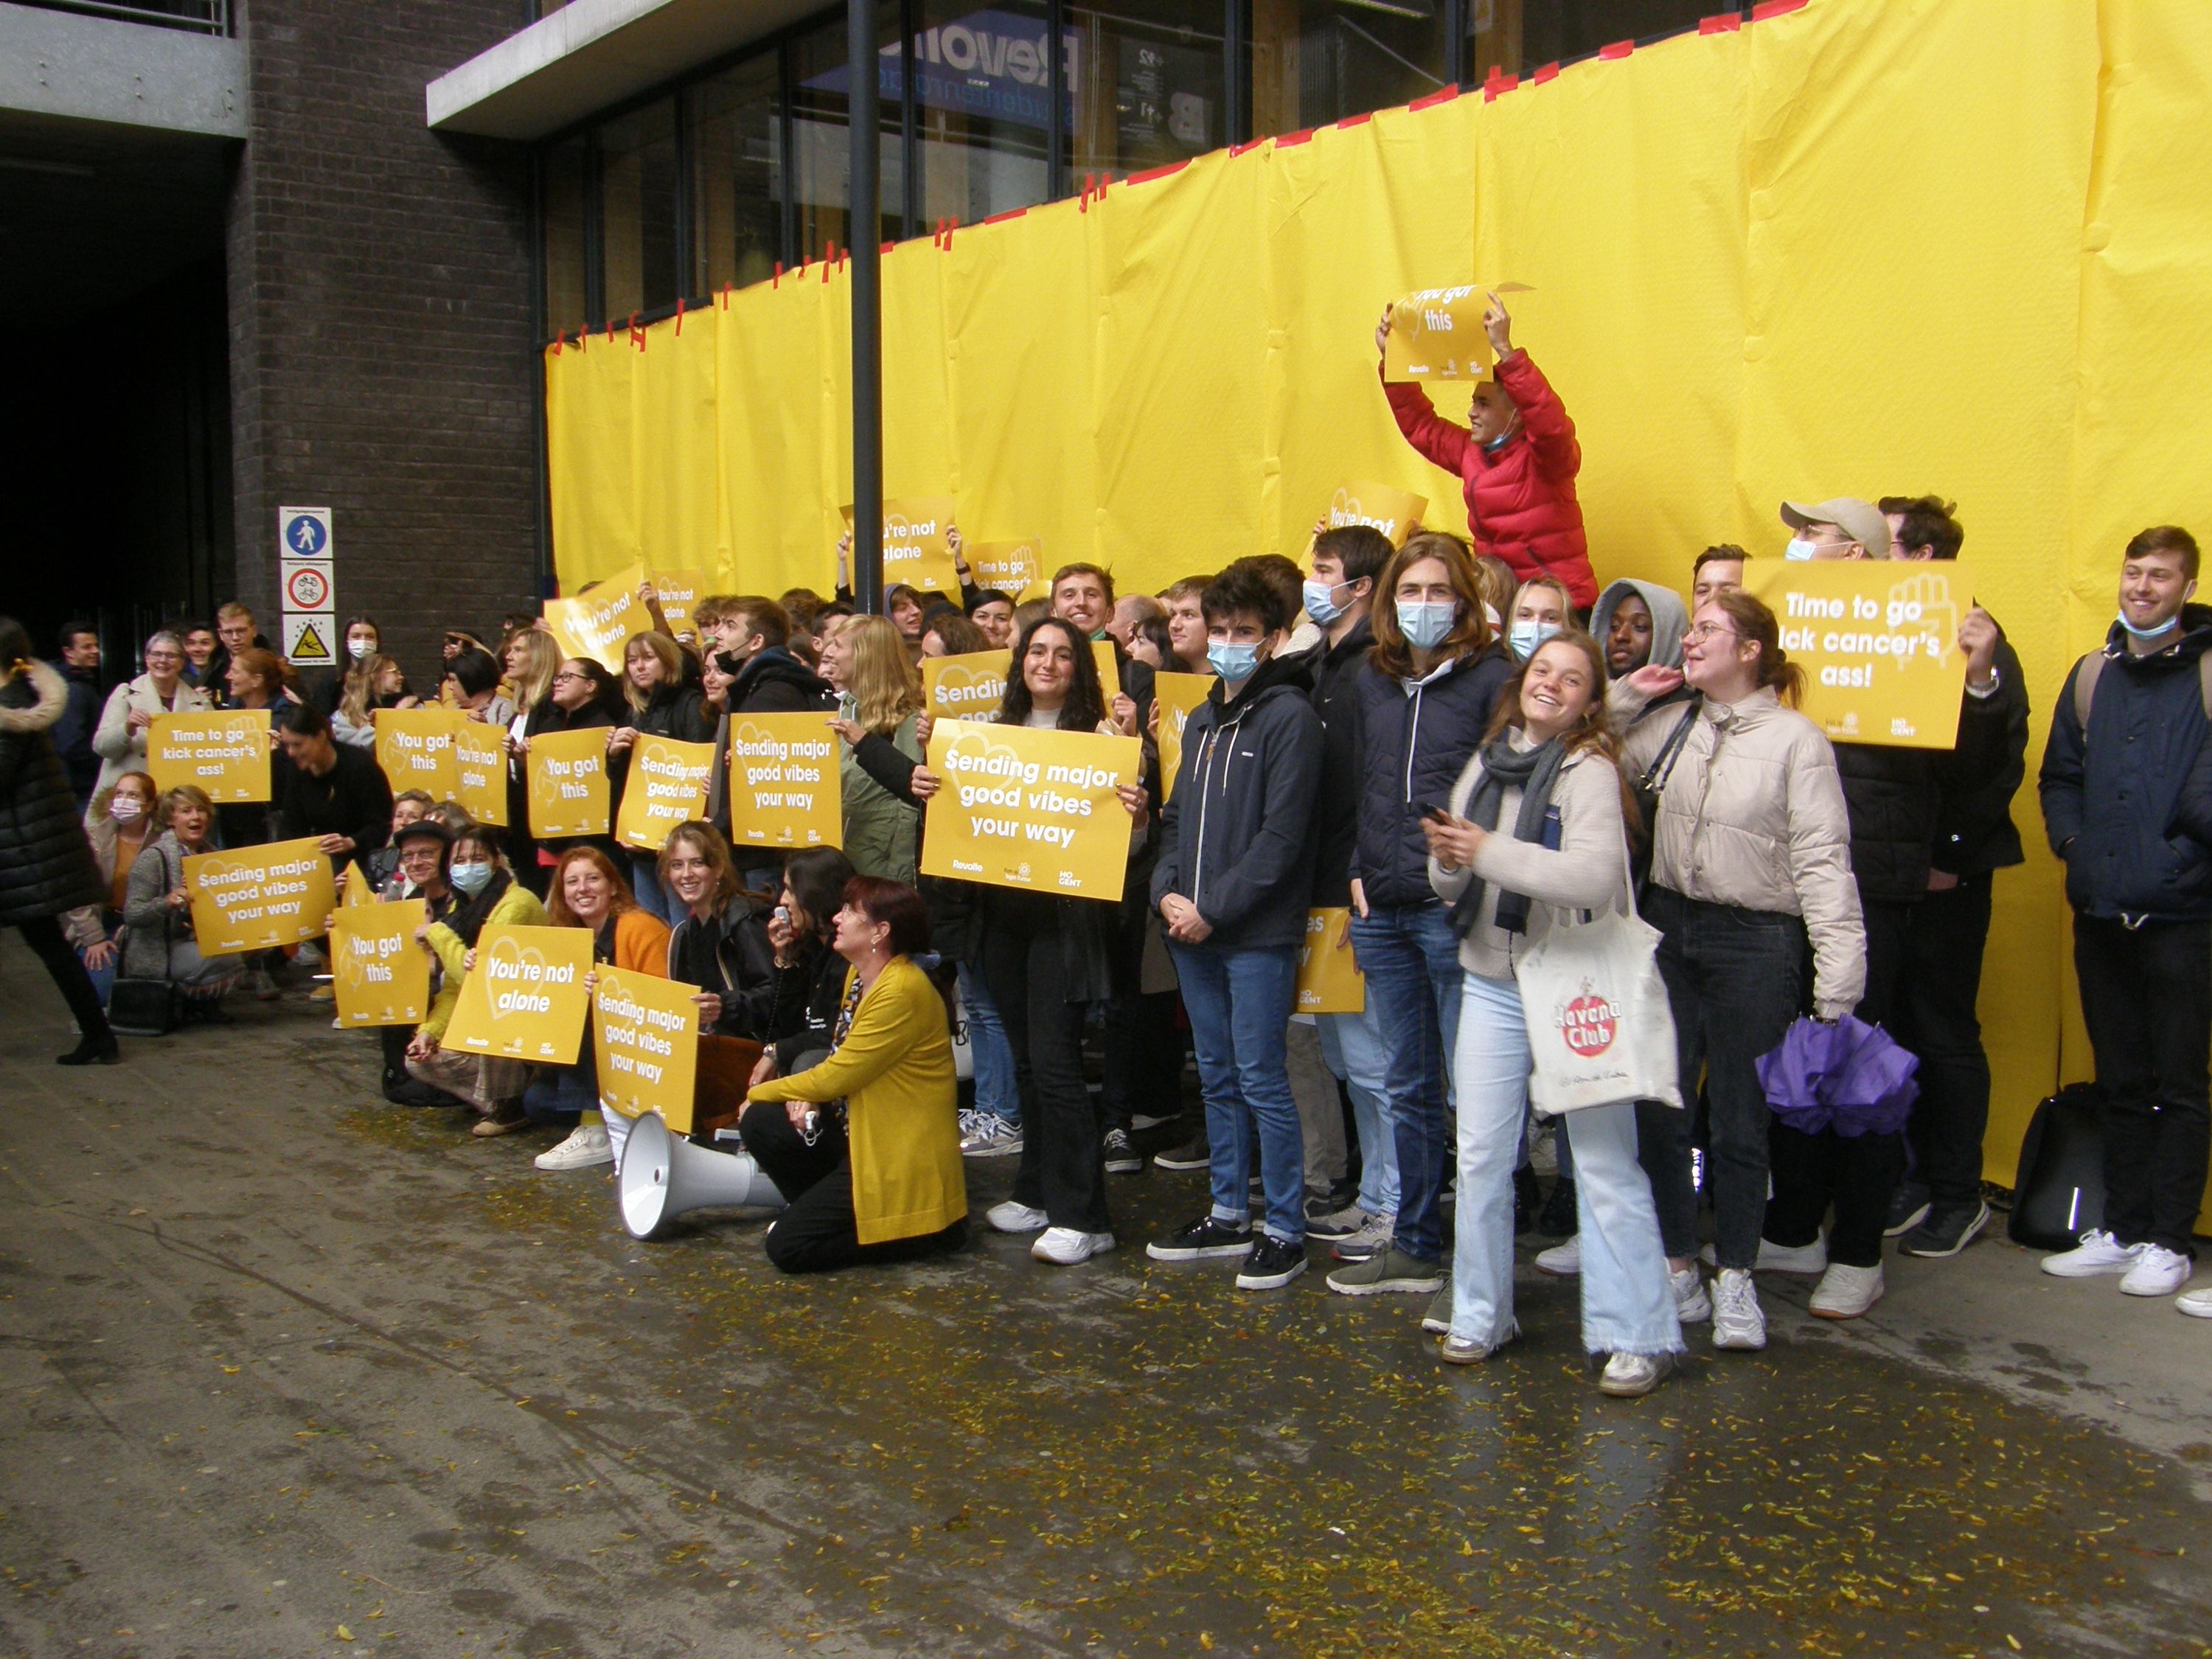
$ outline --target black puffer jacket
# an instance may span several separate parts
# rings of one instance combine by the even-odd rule
[[[1363,617],[1335,646],[1322,645],[1310,658],[1313,672],[1312,702],[1324,728],[1320,793],[1315,807],[1318,825],[1311,903],[1317,907],[1348,906],[1351,870],[1359,809],[1359,793],[1355,772],[1358,685],[1374,642],[1370,620]]]
[[[2011,803],[2025,777],[2025,755],[2030,735],[2030,703],[2023,668],[2014,648],[2001,636],[1995,659],[1999,687],[1992,698],[1991,720],[1975,723],[1972,733],[1963,720],[1960,737],[1962,752],[1970,740],[1994,744],[1996,751],[1986,768],[1961,768],[1958,775],[1944,780],[1933,860],[1935,868],[1961,877],[1974,877],[2024,863],[2023,842],[2011,816]]]
[[[84,905],[103,903],[106,896],[64,763],[49,734],[68,706],[68,683],[45,664],[33,664],[0,687],[0,926],[48,918]]]
[[[1352,874],[1361,881],[1368,906],[1408,907],[1439,903],[1428,879],[1428,842],[1419,825],[1424,809],[1445,805],[1455,782],[1486,731],[1498,691],[1515,670],[1496,644],[1477,654],[1461,659],[1447,671],[1410,688],[1369,662],[1357,680],[1358,824]]]

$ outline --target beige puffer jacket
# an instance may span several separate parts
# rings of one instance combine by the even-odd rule
[[[1706,700],[1659,796],[1651,879],[1686,896],[1717,904],[1802,915],[1814,950],[1814,1010],[1828,1019],[1850,1012],[1862,997],[1865,978],[1865,943],[1862,915],[1850,861],[1848,813],[1831,744],[1814,722],[1781,705],[1775,691],[1766,688],[1732,705]],[[1632,779],[1646,772],[1680,719],[1670,707],[1629,729],[1623,768]],[[1619,724],[1633,718],[1645,699],[1622,680],[1612,686],[1607,702]]]

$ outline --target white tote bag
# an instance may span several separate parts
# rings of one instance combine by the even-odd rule
[[[1620,902],[1584,921],[1561,918],[1519,961],[1516,977],[1532,1055],[1530,1103],[1540,1114],[1553,1115],[1589,1107],[1646,1099],[1680,1108],[1676,1038],[1668,995],[1655,959],[1660,933],[1637,914],[1625,865]]]

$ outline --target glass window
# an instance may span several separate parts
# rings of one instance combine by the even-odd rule
[[[687,292],[693,297],[711,295],[730,283],[741,287],[769,277],[781,254],[783,195],[777,57],[771,52],[704,81],[686,91],[687,123],[690,137],[693,269]]]
[[[1073,38],[1068,44],[1073,105],[1070,154],[1073,183],[1090,172],[1110,172],[1119,176],[1198,155],[1227,143],[1223,6],[1216,0],[1110,0],[1110,9],[1094,9],[1071,0],[1066,13]]]
[[[598,130],[601,246],[605,317],[623,319],[633,312],[672,305],[678,296],[677,240],[678,192],[674,116],[672,100],[662,99],[601,125]]]
[[[796,251],[806,259],[820,257],[830,243],[848,247],[849,86],[845,23],[841,14],[836,21],[798,38],[791,46],[793,113],[790,167],[797,216]],[[904,231],[899,7],[893,0],[878,9],[878,40],[884,43],[878,69],[879,124],[879,241],[897,239]]]
[[[1443,88],[1449,79],[1443,0],[1252,0],[1252,113],[1255,137],[1309,129],[1352,115],[1409,102]]]
[[[553,145],[546,151],[543,174],[544,300],[548,332],[569,329],[594,321],[588,307],[585,228],[586,146],[580,137]]]
[[[921,178],[921,216],[928,226],[949,217],[974,224],[992,215],[1044,202],[1053,194],[1048,172],[1050,119],[1048,50],[1042,0],[1005,0],[985,9],[967,0],[920,0],[912,53],[915,86],[917,166]]]
[[[1723,9],[1707,0],[1467,0],[1471,51],[1468,77],[1471,83],[1486,78],[1493,66],[1508,74],[1526,75],[1544,64],[1585,57],[1616,41],[1644,39],[1694,28],[1701,17]]]

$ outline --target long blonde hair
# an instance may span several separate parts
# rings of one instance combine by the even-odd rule
[[[366,728],[371,724],[373,699],[377,696],[376,686],[386,671],[400,667],[394,657],[374,652],[356,663],[346,677],[337,711],[355,728]]]
[[[849,655],[848,690],[856,702],[856,721],[868,731],[887,735],[921,707],[918,676],[907,644],[895,623],[884,616],[857,617],[842,631],[841,641]]]
[[[553,678],[558,672],[562,658],[560,645],[550,633],[536,628],[518,630],[509,647],[519,641],[526,650],[526,664],[523,672],[513,680],[514,703],[519,713],[526,714],[550,697]]]

